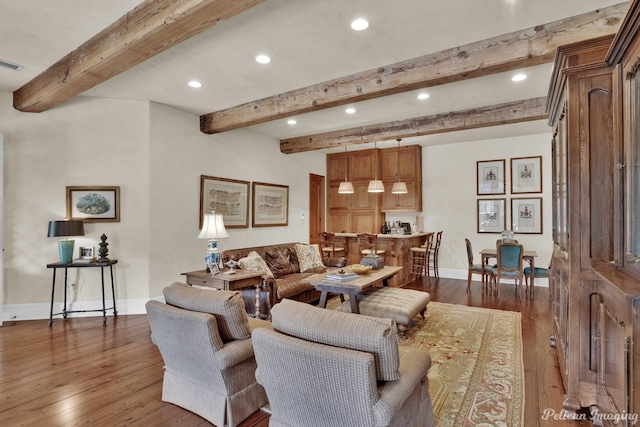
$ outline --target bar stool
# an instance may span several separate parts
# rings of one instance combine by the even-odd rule
[[[428,253],[428,258],[427,262],[428,272],[433,268],[435,278],[439,280],[438,264],[439,252],[443,231],[440,231],[436,234],[435,241],[431,246],[431,248]]]
[[[428,254],[431,248],[433,235],[432,233],[427,235],[424,244],[419,247],[414,247],[410,248],[412,255],[412,263],[411,267],[410,274],[414,274],[418,276],[428,276],[429,268],[429,258]]]
[[[338,241],[338,238],[336,238],[334,233],[324,232],[318,232],[319,242],[319,246],[322,252],[323,258],[328,258],[336,256],[342,256],[346,257],[347,253],[346,249],[342,243]]]
[[[370,254],[374,254],[381,255],[387,252],[383,249],[377,249],[377,235],[373,234],[365,233],[357,233],[357,239],[358,243],[360,252],[363,256]]]

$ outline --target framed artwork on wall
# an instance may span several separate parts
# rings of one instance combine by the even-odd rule
[[[536,156],[534,157],[529,157],[513,158],[510,160],[511,164],[511,194],[532,193],[542,193],[542,156]]]
[[[223,215],[225,228],[248,228],[249,224],[249,182],[223,178],[201,175],[200,190],[200,228],[202,228],[204,215],[213,212]]]
[[[477,195],[496,195],[505,194],[505,159],[497,160],[477,161]]]
[[[478,233],[501,233],[506,227],[506,217],[505,213],[506,199],[502,198],[503,199],[478,199],[477,206],[477,229]]]
[[[542,234],[542,197],[537,197],[533,198],[511,198],[511,207],[512,229],[514,233],[527,234]]]
[[[67,218],[71,220],[81,220],[84,222],[120,222],[120,207],[119,186],[66,186],[66,202]]]
[[[284,185],[270,184],[265,183],[253,182],[252,186],[253,200],[253,204],[252,227],[282,226],[288,226],[288,195],[289,187]]]

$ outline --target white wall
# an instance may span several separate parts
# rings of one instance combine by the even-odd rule
[[[551,133],[546,134],[433,146],[423,148],[423,212],[425,229],[432,231],[444,230],[439,260],[440,272],[443,277],[467,279],[467,260],[464,239],[468,238],[472,243],[476,263],[480,262],[479,251],[484,248],[494,248],[496,239],[501,238],[500,234],[477,233],[477,199],[482,198],[507,198],[506,220],[508,229],[511,223],[510,194],[510,158],[542,155],[543,194],[519,194],[514,197],[543,197],[543,234],[515,234],[515,239],[524,245],[526,250],[535,250],[538,256],[535,261],[537,266],[547,267],[551,258],[553,246],[552,234],[551,175]],[[498,196],[476,196],[476,161],[505,159],[506,194]],[[536,286],[545,282],[536,280]]]
[[[325,174],[325,155],[318,153],[284,155],[279,152],[279,141],[249,131],[241,130],[215,135],[205,135],[199,132],[199,117],[149,102],[78,97],[43,113],[21,113],[12,108],[12,93],[0,93],[0,127],[4,134],[4,229],[5,245],[4,319],[48,318],[51,290],[51,272],[45,265],[58,260],[57,241],[46,237],[46,228],[49,220],[64,218],[66,214],[65,187],[75,185],[120,185],[121,221],[116,223],[85,223],[85,237],[76,238],[76,246],[97,246],[102,232],[108,236],[109,257],[119,261],[115,267],[118,311],[123,314],[144,312],[144,301],[161,295],[162,288],[176,280],[183,280],[182,272],[201,269],[206,242],[198,240],[200,175],[205,175],[289,185],[289,227],[229,229],[230,238],[219,242],[221,249],[293,241],[308,241],[308,193],[309,173]],[[68,295],[74,309],[90,309],[100,307],[99,269],[72,270]],[[56,312],[61,305],[62,283],[59,273],[56,291]],[[300,220],[300,211],[305,213],[305,221]]]

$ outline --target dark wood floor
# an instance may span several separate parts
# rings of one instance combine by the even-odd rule
[[[145,315],[109,317],[105,327],[100,317],[55,320],[52,327],[47,327],[47,320],[6,322],[0,330],[0,426],[75,426],[80,425],[103,426],[212,426],[207,421],[183,409],[161,401],[162,371],[163,362],[157,349],[151,342],[148,322]],[[471,294],[466,294],[466,281],[442,279],[436,285],[418,283],[411,287],[430,291],[432,301],[442,302],[522,312],[525,376],[525,426],[588,426],[574,421],[544,420],[541,416],[546,408],[560,413],[563,391],[556,359],[549,345],[551,330],[548,289],[539,287],[534,301],[519,301],[508,285],[503,286],[501,297],[483,296],[478,282],[474,282]],[[260,410],[243,423],[240,427],[268,427],[268,415]]]

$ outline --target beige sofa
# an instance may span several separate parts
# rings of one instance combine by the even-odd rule
[[[273,330],[260,328],[255,330],[252,337],[257,365],[256,378],[266,391],[272,413],[269,423],[270,427],[317,427],[356,426],[435,427],[435,422],[427,374],[431,364],[430,356],[422,349],[409,349],[400,357],[395,322],[391,319],[385,319],[324,309],[289,300],[284,300],[272,309]]]
[[[232,260],[238,261],[248,256],[251,252],[255,252],[264,260],[270,271],[271,275],[267,274],[263,275],[263,282],[260,294],[260,309],[261,317],[268,317],[271,307],[285,298],[307,303],[317,301],[321,294],[310,284],[302,281],[314,274],[326,272],[331,269],[346,266],[347,260],[343,257],[323,258],[323,265],[302,272],[296,249],[296,245],[310,246],[294,242],[281,244],[226,250],[221,253],[222,263]],[[251,316],[255,311],[255,288],[248,288],[242,290],[246,310]]]

